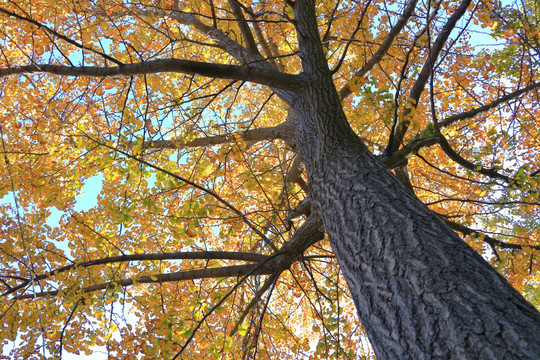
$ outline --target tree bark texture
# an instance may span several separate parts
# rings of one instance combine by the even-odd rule
[[[361,320],[379,359],[540,359],[540,313],[529,303],[477,253],[463,241],[400,183],[398,179],[375,158],[352,131],[343,112],[320,45],[312,2],[308,0],[296,0],[295,9],[303,65],[308,84],[305,94],[291,105],[300,120],[297,132],[297,145],[306,166],[314,209],[321,217],[333,249],[347,282]]]
[[[540,355],[540,317],[537,311],[480,256],[453,232],[434,214],[415,198],[359,144],[348,144],[321,157],[310,174],[310,189],[316,208],[322,218],[334,251],[349,286],[362,322],[374,347],[378,359],[538,359]]]

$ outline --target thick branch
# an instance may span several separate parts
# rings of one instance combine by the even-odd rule
[[[300,255],[304,253],[310,246],[323,239],[325,234],[323,222],[318,213],[313,212],[294,234],[288,242],[284,244],[282,250],[287,253]]]
[[[118,286],[127,287],[136,284],[172,282],[207,278],[230,277],[249,275],[260,275],[277,274],[289,268],[294,262],[298,260],[302,253],[315,243],[321,240],[324,236],[324,231],[321,219],[317,214],[312,214],[300,228],[296,231],[288,242],[281,249],[270,256],[259,255],[250,253],[239,253],[237,259],[251,261],[260,260],[257,264],[229,266],[214,268],[200,269],[161,274],[140,276],[140,277],[109,281],[87,287],[81,290],[86,293],[109,289]],[[58,295],[59,291],[49,291],[18,296],[17,299],[32,299],[41,297]],[[213,257],[223,259],[223,256],[233,258],[233,253],[217,252],[207,252],[205,259]],[[143,253],[135,256],[145,256]]]
[[[302,190],[307,194],[309,190],[306,181],[302,177],[302,172],[303,170],[302,165],[302,161],[298,155],[294,160],[286,176],[286,182],[295,183],[300,186]]]
[[[215,27],[206,25],[191,14],[180,11],[167,12],[167,13],[156,11],[150,11],[149,13],[171,18],[181,24],[191,26],[200,33],[207,36],[214,41],[230,55],[240,62],[245,63],[256,59],[251,59],[245,48],[235,41],[230,38],[221,31]]]
[[[280,71],[284,71],[283,65],[278,57],[279,53],[276,46],[271,39],[267,41],[258,22],[254,22],[253,27],[258,40],[268,61],[273,66]]]
[[[357,136],[351,128],[343,111],[343,107],[335,86],[321,42],[318,29],[316,9],[313,0],[296,0],[294,4],[294,8],[301,61],[307,85],[306,93],[308,99],[298,99],[294,104],[294,110],[300,121],[299,130],[296,137],[298,142],[303,144],[300,147],[302,159],[306,163],[316,161],[316,149],[340,147],[349,142],[354,143],[358,141]]]
[[[104,78],[109,77],[128,76],[157,73],[170,72],[205,76],[209,77],[227,79],[246,81],[252,82],[298,93],[302,93],[305,89],[301,76],[282,73],[269,67],[263,69],[259,67],[218,64],[209,63],[178,59],[160,59],[112,67],[97,67],[89,66],[75,67],[45,64],[24,66],[0,69],[0,77],[19,74],[36,73],[47,73],[65,76],[83,76]]]
[[[294,12],[299,43],[299,47],[300,55],[304,72],[310,76],[315,74],[321,77],[330,77],[330,73],[325,53],[322,46],[318,30],[317,17],[313,0],[299,0],[294,3]],[[315,81],[317,79],[311,79]]]
[[[298,203],[295,209],[291,210],[287,216],[285,220],[292,223],[293,220],[300,217],[300,216],[304,215],[308,217],[311,215],[312,207],[312,203],[311,199],[308,195]]]
[[[422,132],[416,138],[411,141],[405,146],[399,150],[393,153],[389,157],[386,153],[378,157],[378,158],[384,165],[390,169],[393,169],[398,166],[405,164],[410,156],[415,154],[422,149],[433,145],[439,143],[439,137],[434,135],[426,136],[427,131]]]
[[[191,14],[183,12],[177,9],[171,12],[166,12],[155,10],[150,11],[146,10],[136,10],[136,13],[142,15],[155,15],[172,19],[181,24],[189,26],[214,41],[217,45],[240,63],[262,70],[278,72],[278,74],[282,74],[274,69],[259,53],[253,54],[249,53],[245,48],[214,26],[208,26]],[[289,104],[293,102],[296,95],[282,90],[287,90],[287,88],[281,88],[277,87],[272,89],[279,97]]]
[[[255,55],[260,55],[255,40],[247,22],[241,8],[236,0],[229,0],[229,5],[231,8],[239,26],[246,44],[247,53]]]

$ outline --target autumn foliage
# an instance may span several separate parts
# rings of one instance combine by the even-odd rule
[[[302,164],[296,152],[294,121],[274,91],[288,80],[243,72],[247,64],[238,59],[245,49],[257,51],[276,71],[293,76],[302,73],[292,5],[282,1],[44,0],[10,0],[0,3],[0,199],[0,344],[3,358],[57,358],[71,354],[93,354],[96,358],[279,359],[352,359],[373,357],[332,250],[325,238],[306,249],[287,245],[304,221],[306,211],[298,206],[309,190]],[[459,2],[360,1],[318,1],[316,5],[321,40],[349,122],[360,138],[429,208],[442,217],[538,308],[540,296],[538,267],[540,184],[539,27],[530,1],[506,7],[491,1],[473,1],[450,29],[450,37],[439,45],[436,40],[458,10]],[[430,61],[426,55],[439,46],[439,53]],[[192,62],[166,63],[162,59],[180,59]],[[424,66],[434,75],[422,80]],[[495,36],[499,46],[485,46]],[[223,64],[231,67],[211,68],[205,64]]]

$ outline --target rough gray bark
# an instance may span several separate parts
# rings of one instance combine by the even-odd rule
[[[310,177],[311,195],[322,218],[334,251],[347,281],[361,319],[379,359],[537,359],[540,354],[540,317],[537,311],[471,248],[467,245],[436,216],[417,200],[384,168],[375,161],[362,145],[351,143],[322,157]]]
[[[417,199],[372,155],[351,130],[342,111],[319,41],[312,2],[308,0],[296,0],[295,9],[303,67],[309,82],[305,97],[300,98],[292,105],[300,120],[297,136],[298,148],[306,165],[314,208],[320,214],[334,251],[348,284],[361,320],[379,359],[540,359],[540,313],[530,304],[478,254],[466,244],[433,213]]]

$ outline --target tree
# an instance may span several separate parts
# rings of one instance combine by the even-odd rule
[[[5,1],[1,7],[1,95],[0,118],[3,156],[2,194],[8,199],[2,206],[1,274],[3,354],[19,358],[59,357],[68,353],[100,351],[112,358],[355,358],[373,355],[361,345],[367,335],[378,359],[496,358],[535,359],[540,353],[540,314],[522,295],[538,306],[539,162],[539,92],[536,28],[507,29],[504,36],[511,42],[521,41],[520,69],[497,67],[490,51],[471,45],[470,33],[496,31],[496,14],[506,14],[502,6],[485,2],[313,1],[64,1]],[[102,184],[96,205],[82,208],[79,197],[92,180]]]

